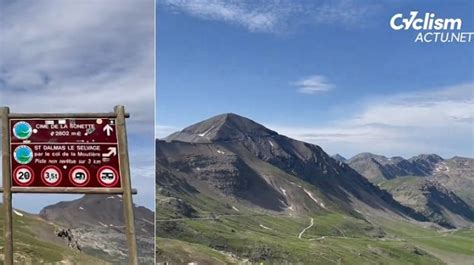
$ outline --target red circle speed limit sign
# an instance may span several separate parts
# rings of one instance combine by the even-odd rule
[[[34,172],[30,167],[26,166],[20,166],[16,168],[13,174],[15,182],[19,185],[22,186],[27,186],[31,184],[33,182],[34,178]]]
[[[117,171],[113,168],[109,166],[103,166],[98,170],[97,175],[98,181],[99,181],[101,185],[108,187],[115,186],[117,183],[119,179],[119,175]]]
[[[62,176],[61,170],[55,166],[48,166],[44,168],[41,173],[41,179],[45,185],[46,184],[48,186],[56,186],[61,182]]]
[[[69,178],[71,182],[73,185],[83,187],[81,186],[86,186],[90,180],[90,174],[88,170],[85,167],[81,166],[76,166],[72,168],[69,173]]]

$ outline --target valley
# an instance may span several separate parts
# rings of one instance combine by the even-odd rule
[[[168,216],[158,214],[157,227],[158,261],[166,261],[178,264],[198,261],[199,264],[236,264],[240,262],[279,262],[286,261],[294,263],[312,264],[312,260],[322,264],[400,264],[468,264],[474,254],[472,247],[474,243],[474,230],[465,229],[457,230],[449,230],[433,226],[429,223],[421,224],[408,221],[376,217],[364,220],[336,213],[320,215],[296,216],[260,214],[240,208],[241,214],[232,214],[233,209],[228,208],[228,214],[212,214],[213,218],[190,218],[172,219]],[[202,206],[210,198],[196,201]],[[308,226],[310,220],[314,220],[314,225]]]
[[[461,205],[464,211],[458,213],[463,222],[433,218],[430,214],[408,203],[402,203],[393,190],[352,168],[349,163],[330,157],[318,146],[298,141],[278,134],[246,118],[233,114],[222,114],[193,125],[162,140],[157,140],[157,218],[156,222],[157,240],[157,263],[181,264],[189,262],[200,264],[238,264],[244,262],[323,264],[471,264],[474,257],[472,221],[470,217],[471,206],[458,197],[436,197],[437,205]],[[451,191],[435,185],[440,194],[450,194]],[[432,199],[424,192],[420,192],[425,198]],[[448,215],[441,211],[442,218]],[[469,177],[463,176],[469,182]]]

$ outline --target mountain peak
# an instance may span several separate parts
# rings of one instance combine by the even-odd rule
[[[337,153],[338,154],[336,154],[331,157],[338,161],[342,162],[346,162],[347,160],[345,157]]]
[[[444,160],[443,158],[436,154],[422,154],[415,156],[409,159],[412,161],[417,160],[424,160],[429,161],[434,163],[439,162]]]
[[[381,162],[379,161],[384,161],[388,160],[388,158],[384,156],[375,154],[368,152],[363,152],[356,155],[349,159],[349,160],[353,161],[360,160],[366,160],[371,159]]]
[[[87,194],[80,198],[72,201],[63,201],[46,207],[41,210],[40,215],[43,218],[47,220],[63,224],[70,228],[80,227],[82,225],[100,225],[100,223],[115,226],[123,226],[124,221],[121,213],[123,210],[122,195],[109,195]],[[134,205],[135,217],[138,220],[148,220],[148,222],[153,222],[153,212],[144,207]],[[149,228],[147,229],[153,229],[153,227]]]
[[[225,113],[210,118],[201,122],[197,123],[169,136],[164,140],[169,141],[176,141],[200,143],[235,140],[244,139],[250,137],[265,137],[278,134],[277,133],[245,117],[232,113]]]

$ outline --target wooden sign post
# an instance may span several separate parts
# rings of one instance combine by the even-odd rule
[[[5,265],[13,265],[13,249],[12,216],[12,203],[11,182],[10,145],[9,114],[9,109],[10,108],[6,107],[1,108],[2,132],[2,163],[3,197],[4,221],[4,240],[5,244],[4,249]]]
[[[74,113],[52,114],[15,114],[10,112],[8,107],[1,107],[2,133],[2,147],[3,205],[5,218],[4,227],[4,234],[5,242],[4,253],[6,265],[13,265],[12,198],[12,193],[65,193],[88,194],[122,194],[124,215],[129,254],[129,265],[138,265],[138,260],[134,221],[132,194],[137,192],[131,189],[130,167],[129,162],[125,119],[129,117],[123,106],[116,106],[113,113]]]
[[[126,231],[129,253],[129,264],[138,264],[138,260],[134,219],[133,204],[132,197],[131,184],[129,160],[128,153],[128,149],[127,136],[125,122],[125,111],[123,106],[115,106],[115,112],[117,119],[117,125],[118,143],[121,148],[119,154],[120,159],[121,171],[120,172],[122,176],[123,198],[124,218],[126,227]]]

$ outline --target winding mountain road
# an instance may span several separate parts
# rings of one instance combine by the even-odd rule
[[[305,228],[299,233],[298,238],[301,239],[302,237],[302,236],[307,229],[311,228],[314,224],[314,220],[315,219],[311,218],[311,222],[309,226]]]

